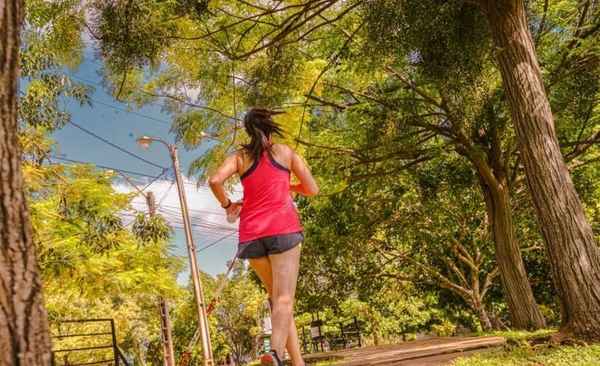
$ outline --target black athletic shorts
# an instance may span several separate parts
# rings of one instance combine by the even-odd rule
[[[304,240],[304,236],[302,232],[295,232],[297,233],[269,236],[247,242],[238,244],[238,253],[237,257],[241,259],[251,259],[265,257],[272,254],[279,254],[287,251],[298,245]]]

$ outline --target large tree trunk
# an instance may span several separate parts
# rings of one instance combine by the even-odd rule
[[[508,306],[511,323],[511,327],[518,329],[535,330],[546,328],[545,320],[538,307],[528,280],[517,239],[515,226],[512,215],[512,211],[506,183],[496,181],[488,183],[482,186],[491,227],[495,249],[495,255],[500,271],[501,279]]]
[[[576,338],[589,341],[600,341],[600,254],[597,244],[563,160],[554,129],[553,119],[548,99],[543,84],[522,0],[480,0],[487,14],[514,125],[538,219],[547,250],[561,309],[562,319],[561,332],[573,334]]]
[[[17,107],[19,63],[20,31],[23,18],[24,0],[2,0],[0,4],[0,188],[0,353],[0,366],[43,366],[52,364],[51,341],[48,322],[45,309],[40,275],[36,260],[28,209],[21,171],[21,156],[17,139],[18,128],[17,119]]]

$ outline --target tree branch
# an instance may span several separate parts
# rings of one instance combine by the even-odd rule
[[[444,110],[442,103],[437,101],[432,97],[425,92],[420,88],[408,80],[399,73],[394,70],[390,67],[386,67],[386,69],[390,75],[394,76],[398,79],[404,84],[422,97],[427,101],[440,109]]]
[[[494,278],[498,276],[500,274],[499,267],[495,267],[492,271],[487,274],[483,284],[480,292],[480,296],[483,300],[492,283]]]
[[[600,129],[590,136],[585,140],[572,142],[562,143],[561,142],[560,147],[575,146],[572,152],[571,152],[564,157],[564,160],[567,162],[571,161],[582,154],[595,144],[600,143]]]
[[[403,165],[396,169],[389,170],[363,174],[353,175],[349,177],[349,182],[355,182],[359,180],[364,179],[385,176],[395,174],[407,169],[415,165],[433,158],[429,156],[424,157],[420,158]]]
[[[358,101],[351,103],[349,103],[337,104],[315,96],[314,95],[306,94],[304,98],[315,101],[325,106],[329,106],[339,110],[345,110],[347,107],[360,104],[360,102]]]

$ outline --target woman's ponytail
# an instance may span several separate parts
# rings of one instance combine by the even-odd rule
[[[263,152],[267,151],[270,155],[271,151],[268,143],[273,134],[276,134],[283,138],[284,132],[280,125],[275,122],[271,117],[275,115],[284,113],[285,112],[266,109],[251,108],[244,117],[244,126],[248,135],[250,136],[250,143],[242,145],[244,148],[248,149],[253,160],[256,161],[260,158]]]

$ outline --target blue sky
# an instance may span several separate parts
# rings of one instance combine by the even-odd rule
[[[72,116],[72,123],[67,124],[53,135],[60,147],[57,153],[59,163],[71,161],[93,164],[100,167],[123,172],[140,188],[146,187],[154,193],[158,212],[170,221],[175,229],[175,253],[185,257],[187,265],[187,251],[177,190],[172,169],[164,175],[162,170],[173,166],[166,146],[157,142],[153,143],[148,150],[141,150],[136,143],[137,138],[144,135],[162,139],[170,144],[174,143],[174,136],[169,133],[171,117],[162,113],[159,106],[149,106],[129,112],[124,104],[115,100],[102,89],[97,71],[101,66],[89,53],[77,73],[66,73],[75,81],[93,86],[96,90],[92,97],[92,106],[81,106],[73,100],[67,107]],[[196,151],[187,151],[182,148],[179,152],[180,164],[186,178],[185,189],[192,223],[194,240],[197,252],[198,264],[201,270],[212,275],[227,272],[227,262],[233,259],[237,248],[237,224],[227,224],[224,212],[207,187],[197,187],[195,177],[187,177],[187,169],[192,161],[202,153],[202,147]],[[115,188],[121,192],[133,192],[137,189],[124,179],[115,179]],[[143,197],[140,195],[133,200],[134,207],[147,212],[147,206]],[[189,271],[180,275],[178,281],[185,282],[189,277]],[[233,200],[241,198],[241,192],[237,191],[231,196]]]

